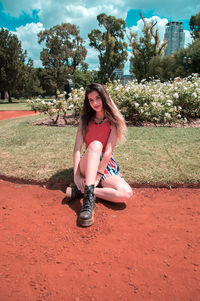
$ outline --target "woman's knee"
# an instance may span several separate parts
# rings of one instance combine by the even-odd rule
[[[95,140],[91,142],[88,147],[89,149],[90,150],[94,152],[102,152],[103,146],[103,145],[100,141],[96,140]]]
[[[133,191],[129,185],[126,186],[121,188],[121,194],[124,202],[128,201],[133,195]]]

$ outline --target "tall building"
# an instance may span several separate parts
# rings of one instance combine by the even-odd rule
[[[173,54],[175,51],[181,48],[184,48],[185,38],[184,30],[183,26],[183,22],[170,22],[166,24],[165,38],[168,42],[167,48],[165,50],[165,55]]]
[[[129,68],[129,73],[132,74],[133,74],[133,69],[132,71],[133,66],[133,62],[129,60],[130,63]]]
[[[124,68],[120,68],[122,69],[115,69],[114,72],[115,76],[119,79],[121,79],[123,77],[124,73]]]

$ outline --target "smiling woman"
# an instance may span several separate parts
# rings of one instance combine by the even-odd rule
[[[117,141],[118,140],[122,139],[126,127],[124,119],[105,89],[102,85],[95,83],[89,86],[86,90],[84,103],[81,118],[77,132],[74,149],[73,159],[74,165],[74,180],[75,186],[72,188],[68,187],[66,193],[69,200],[73,200],[84,195],[83,204],[78,221],[79,225],[84,227],[91,226],[94,222],[95,196],[105,200],[113,202],[126,202],[132,195],[132,190],[128,183],[123,178],[120,172],[120,169],[113,156],[113,151]],[[81,156],[81,149],[84,142],[86,151]]]

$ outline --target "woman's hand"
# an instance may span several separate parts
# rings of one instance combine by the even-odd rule
[[[85,178],[84,178],[79,175],[75,175],[74,178],[74,182],[78,189],[83,193],[84,193],[85,183]]]

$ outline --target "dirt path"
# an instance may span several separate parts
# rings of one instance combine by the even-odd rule
[[[27,116],[31,115],[35,115],[36,113],[33,111],[0,111],[0,120],[2,120],[14,118]]]
[[[157,189],[143,188],[133,189],[135,194],[126,207],[122,204],[111,204],[104,202],[98,202],[94,225],[86,229],[80,228],[76,225],[77,217],[81,207],[81,200],[65,205],[64,198],[64,193],[58,190],[49,190],[40,186],[16,184],[0,180],[0,234],[0,301],[97,301],[130,301],[134,300],[155,301],[200,301],[200,189]],[[9,118],[17,117],[11,114]]]
[[[129,202],[127,206],[98,202],[95,223],[92,227],[85,229],[77,227],[76,222],[81,205],[79,200],[68,205],[62,203],[64,196],[64,192],[49,190],[39,186],[15,184],[0,180],[0,198],[1,212],[0,231],[1,235],[0,244],[0,273],[0,301],[21,301],[50,300],[54,301],[73,300],[124,300],[166,300],[195,301],[200,300],[200,189],[134,189],[135,195]]]

